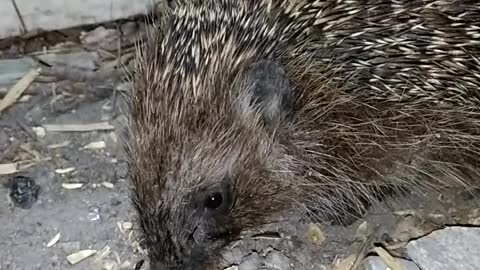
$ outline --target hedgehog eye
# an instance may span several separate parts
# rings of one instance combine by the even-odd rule
[[[205,207],[212,209],[216,209],[220,207],[221,206],[223,201],[223,197],[221,193],[219,192],[214,192],[216,193],[209,194],[206,199],[205,202]]]

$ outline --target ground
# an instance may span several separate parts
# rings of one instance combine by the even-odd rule
[[[144,257],[144,253],[136,240],[135,233],[136,225],[129,197],[127,170],[122,142],[122,128],[125,122],[124,105],[119,98],[111,111],[113,91],[91,94],[94,90],[88,85],[80,85],[76,92],[67,87],[59,88],[57,84],[36,82],[29,87],[29,98],[18,101],[0,115],[0,163],[21,162],[22,170],[16,173],[0,176],[0,184],[4,185],[16,175],[28,176],[40,187],[38,198],[30,208],[24,209],[14,204],[9,196],[10,189],[6,187],[0,188],[0,269],[11,270],[56,269],[133,269],[133,265]],[[469,211],[480,205],[478,200],[464,193],[453,192],[440,197],[421,197],[412,195],[391,199],[379,206],[373,207],[365,217],[346,227],[319,223],[315,225],[299,221],[300,216],[286,214],[290,221],[273,224],[257,229],[264,233],[251,238],[252,234],[246,233],[243,240],[233,243],[225,252],[226,266],[240,264],[239,269],[255,269],[261,265],[262,269],[327,269],[352,254],[361,253],[362,244],[366,242],[370,231],[374,229],[376,241],[392,242],[420,236],[444,223],[460,223],[467,218]],[[85,124],[105,121],[112,125],[113,129],[84,132],[55,132],[43,129],[45,124]],[[97,250],[96,254],[74,265],[68,262],[67,256],[80,250]],[[105,146],[94,149],[85,148],[89,143],[105,142]],[[65,188],[64,183],[82,183],[82,187],[75,189]],[[52,246],[47,248],[47,243],[59,233],[61,238]],[[17,55],[13,49],[2,58],[10,58]]]

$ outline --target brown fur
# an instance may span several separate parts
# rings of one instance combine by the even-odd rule
[[[345,214],[352,205],[362,211],[365,206],[361,201],[373,201],[382,188],[437,191],[450,186],[474,187],[478,185],[480,152],[480,61],[480,4],[468,0],[446,1],[411,1],[403,6],[396,6],[391,0],[339,1],[303,1],[291,7],[287,1],[279,1],[279,7],[267,1],[239,1],[221,0],[202,3],[181,3],[173,13],[163,30],[152,34],[144,49],[139,50],[131,81],[128,155],[133,199],[154,269],[194,269],[218,259],[219,251],[244,229],[261,224],[275,213],[293,207],[306,207],[319,210],[320,216]],[[293,95],[291,107],[281,107],[267,98],[256,108],[248,100],[258,85],[249,80],[248,70],[261,60],[274,61],[284,71]],[[223,194],[223,202],[217,210],[206,207],[206,197],[217,192]],[[268,118],[270,114],[261,114],[269,107],[285,112],[286,116]],[[273,90],[273,97],[281,97]]]

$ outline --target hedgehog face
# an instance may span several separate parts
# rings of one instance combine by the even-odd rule
[[[233,94],[221,100],[222,106],[215,106],[215,102],[198,104],[190,113],[175,119],[162,119],[165,115],[157,117],[163,122],[157,129],[140,126],[132,131],[135,135],[129,143],[129,171],[134,190],[132,198],[136,207],[146,246],[149,251],[153,269],[201,269],[205,265],[218,261],[221,257],[221,250],[244,230],[261,224],[276,207],[283,207],[277,196],[282,198],[282,181],[272,182],[273,174],[279,171],[280,150],[276,146],[275,132],[285,115],[290,93],[285,74],[278,65],[268,61],[262,61],[246,67],[240,74],[230,90]]]
[[[208,136],[200,134],[193,141],[186,140],[180,147],[164,146],[168,158],[161,168],[154,162],[162,156],[139,160],[130,166],[131,178],[136,184],[133,198],[136,208],[146,247],[149,251],[153,269],[201,269],[205,265],[221,260],[221,249],[237,237],[242,230],[262,223],[265,216],[269,214],[271,205],[265,200],[272,200],[273,196],[278,193],[278,188],[265,180],[270,177],[273,159],[271,139],[263,133],[241,127],[233,122],[229,128],[219,129],[217,135],[212,137],[213,129]],[[152,177],[156,181],[147,181],[144,177]],[[146,170],[152,174],[145,174]]]
[[[159,206],[156,214],[143,220],[156,220],[155,224],[143,224],[146,243],[150,253],[151,270],[179,269],[203,269],[206,263],[212,262],[219,256],[220,250],[227,244],[229,237],[235,233],[232,229],[233,222],[230,213],[233,202],[233,192],[228,186],[203,189],[192,189],[190,193],[178,194],[176,199]]]

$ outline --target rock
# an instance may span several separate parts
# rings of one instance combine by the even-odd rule
[[[383,260],[378,256],[370,256],[366,258],[362,264],[362,268],[359,269],[368,270],[387,270],[389,269]],[[410,261],[402,259],[397,259],[401,266],[402,266],[402,270],[421,270],[416,264]]]
[[[421,269],[426,270],[475,270],[479,269],[480,263],[480,228],[454,227],[450,227],[433,232],[427,236],[421,238],[410,242],[406,247],[409,256]]]
[[[79,51],[81,52],[76,52],[61,54],[45,54],[37,56],[40,59],[54,66],[59,64],[71,67],[80,68],[88,70],[94,70],[99,57],[96,52],[91,52]],[[33,68],[38,67],[37,63],[29,57],[24,57],[26,58],[0,60],[0,87],[5,88],[10,87],[23,77],[27,72]]]
[[[28,71],[37,66],[36,62],[29,58],[21,58],[19,59],[8,59],[0,60],[0,87],[4,87],[8,88],[22,78]]]
[[[60,65],[65,65],[71,67],[79,68],[87,70],[94,70],[96,67],[96,62],[99,61],[99,57],[97,53],[93,52],[79,51],[80,52],[75,52],[60,54],[48,54],[37,56],[42,60],[53,66]]]
[[[6,187],[9,188],[9,195],[13,203],[17,206],[24,209],[30,209],[38,198],[40,190],[40,186],[35,182],[35,180],[27,176],[18,175],[8,180]]]
[[[239,247],[236,247],[226,250],[222,256],[223,260],[224,260],[230,264],[238,264],[242,258],[242,251]]]
[[[280,252],[277,251],[273,251],[267,256],[266,265],[269,269],[282,270],[286,270],[290,269],[290,259],[285,255]]]
[[[239,270],[257,270],[259,265],[261,262],[262,261],[257,253],[252,253],[252,254],[246,257],[245,258],[240,264],[238,267]]]

